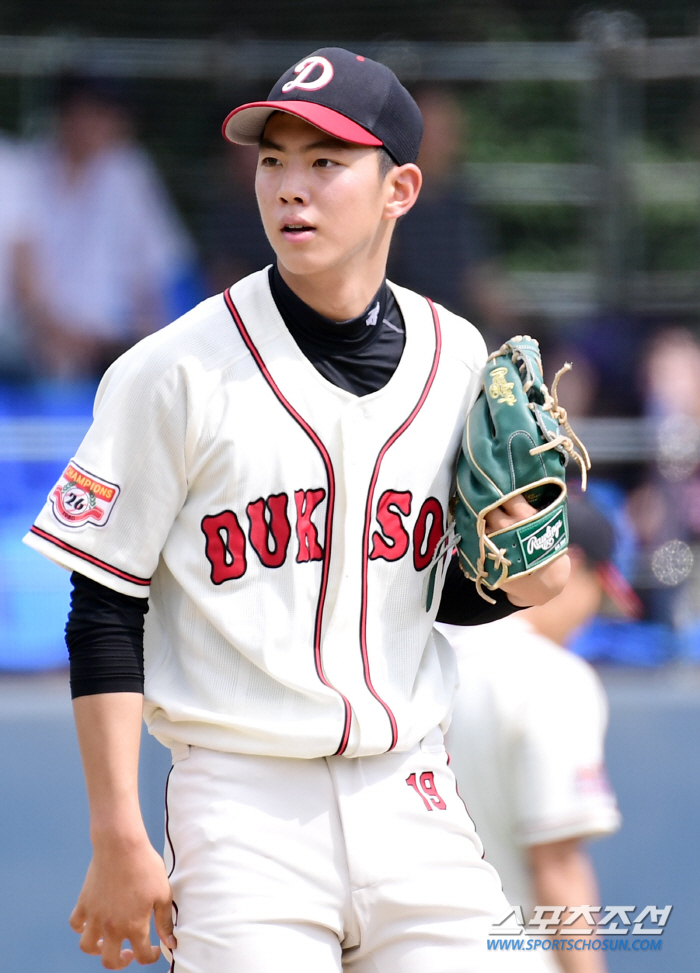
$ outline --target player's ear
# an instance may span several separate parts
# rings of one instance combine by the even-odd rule
[[[387,199],[384,210],[384,219],[390,220],[399,218],[409,211],[417,199],[422,183],[422,174],[419,168],[413,163],[409,163],[402,166],[396,166],[390,170],[386,177],[387,191]]]

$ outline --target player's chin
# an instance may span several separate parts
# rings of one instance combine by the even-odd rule
[[[316,239],[302,245],[283,245],[276,249],[277,256],[281,264],[291,273],[298,276],[306,276],[319,273],[328,268],[331,262],[328,251],[318,244]]]

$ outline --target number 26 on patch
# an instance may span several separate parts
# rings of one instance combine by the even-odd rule
[[[433,772],[423,772],[418,779],[414,772],[406,780],[406,784],[414,789],[421,798],[427,810],[431,811],[435,808],[442,810],[446,809],[447,805],[441,797],[438,792],[435,784]]]

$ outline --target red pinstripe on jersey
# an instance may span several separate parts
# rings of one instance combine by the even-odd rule
[[[31,526],[30,532],[62,549],[118,577],[137,585],[146,587],[151,585],[150,579],[146,579],[131,575],[93,556],[89,555],[47,532],[35,526]]]
[[[243,341],[246,345],[263,377],[282,406],[288,412],[317,448],[322,458],[326,471],[328,491],[328,498],[325,522],[325,540],[321,583],[316,612],[314,638],[314,651],[316,671],[320,680],[324,685],[338,693],[344,704],[345,716],[343,734],[336,755],[344,754],[348,744],[352,717],[352,710],[348,699],[328,681],[324,672],[321,652],[323,611],[328,587],[332,533],[332,522],[335,498],[335,479],[331,458],[325,446],[317,434],[292,406],[277,386],[247,330],[229,292],[225,291],[224,296],[225,302]]]
[[[431,369],[421,394],[411,413],[389,438],[380,451],[376,461],[369,489],[366,505],[363,538],[362,579],[362,597],[360,623],[360,641],[365,681],[370,692],[386,711],[391,727],[391,744],[388,750],[393,750],[397,744],[398,732],[395,716],[389,706],[378,694],[373,686],[370,671],[367,643],[368,580],[369,548],[374,493],[382,461],[390,448],[410,426],[426,401],[435,378],[439,362],[442,342],[440,322],[433,302],[426,298],[431,310],[435,332],[435,350]]]

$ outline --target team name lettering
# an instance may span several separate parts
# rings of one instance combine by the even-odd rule
[[[413,533],[413,557],[415,569],[421,571],[431,563],[435,550],[444,532],[442,507],[438,499],[429,496],[423,504],[417,518]]]
[[[297,527],[298,551],[296,560],[300,563],[310,561],[323,560],[323,550],[319,542],[317,529],[311,518],[314,511],[325,497],[325,490],[319,489],[306,491],[302,490],[295,491],[295,500],[297,515]]]
[[[326,491],[322,488],[295,491],[293,506],[286,492],[259,498],[247,504],[244,519],[229,509],[205,516],[200,524],[205,540],[205,555],[210,565],[211,582],[216,585],[242,578],[248,567],[248,543],[264,568],[280,568],[286,561],[293,530],[296,536],[296,563],[305,563],[324,560],[324,547],[318,532],[324,517],[319,509],[326,498]],[[444,513],[438,498],[428,497],[420,507],[411,535],[405,521],[411,516],[413,499],[410,491],[386,490],[379,498],[375,511],[376,528],[371,535],[370,560],[397,561],[406,556],[412,541],[414,566],[418,572],[429,566],[444,531]],[[290,510],[296,513],[294,528],[290,521]],[[243,527],[247,518],[247,532]]]
[[[201,527],[206,539],[206,554],[211,566],[211,580],[216,586],[226,581],[242,577],[247,570],[246,551],[246,539],[235,513],[229,510],[225,510],[214,516],[204,516]]]
[[[250,525],[249,536],[251,544],[264,566],[274,568],[280,567],[284,563],[291,533],[291,529],[287,514],[287,505],[288,499],[286,494],[277,494],[265,499],[261,498],[249,504],[246,508]]]
[[[406,554],[410,540],[409,535],[402,523],[401,514],[405,517],[411,514],[412,496],[408,491],[403,492],[388,490],[381,495],[377,508],[376,517],[381,529],[381,533],[376,530],[372,536],[372,548],[369,559],[381,558],[390,561],[398,560]]]

